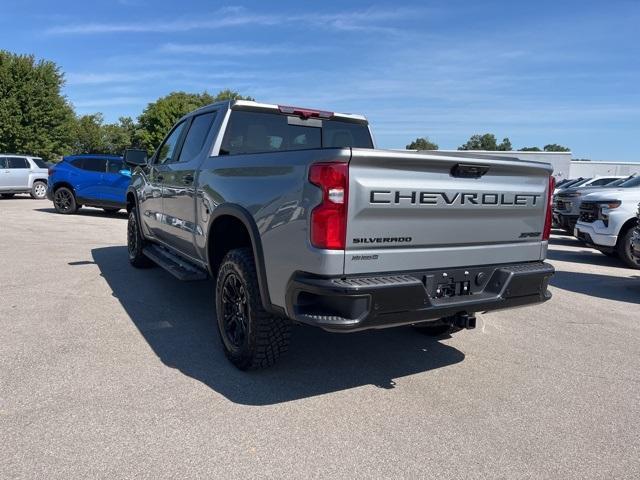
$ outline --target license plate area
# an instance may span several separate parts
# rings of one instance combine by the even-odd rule
[[[431,271],[422,275],[422,281],[429,297],[433,299],[443,299],[467,296],[482,293],[497,267],[476,267],[474,268],[445,270],[435,271]]]

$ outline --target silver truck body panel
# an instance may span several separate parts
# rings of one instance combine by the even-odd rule
[[[354,149],[349,170],[350,181],[347,244],[344,273],[389,272],[411,269],[468,266],[495,263],[541,260],[544,256],[547,243],[540,241],[544,224],[550,168],[547,164],[469,155],[460,156]],[[479,178],[454,178],[451,169],[460,162],[481,164],[488,167],[487,173]]]
[[[551,165],[463,152],[458,154],[418,153],[344,147],[228,155],[219,155],[223,136],[233,109],[277,110],[278,106],[244,101],[217,103],[195,111],[183,118],[216,110],[217,115],[201,154],[187,165],[151,165],[136,170],[131,187],[137,198],[144,236],[167,246],[201,266],[207,266],[207,239],[218,213],[233,207],[248,212],[259,234],[270,304],[285,311],[288,284],[297,271],[328,277],[355,274],[540,261],[546,254],[547,242],[541,241]],[[309,166],[318,162],[349,162],[348,222],[346,250],[320,250],[310,244],[310,213],[322,200],[321,190],[308,181]],[[458,163],[482,165],[489,169],[481,178],[455,178],[450,173]],[[411,238],[406,242],[367,243],[356,242],[355,238]],[[371,203],[371,191],[391,192],[376,195],[375,200],[391,200],[396,192],[405,199],[391,203]],[[181,185],[181,176],[187,170],[194,175],[193,185]],[[347,114],[334,115],[355,122],[367,122],[364,116]],[[166,203],[181,199],[180,208],[175,203],[169,216]],[[171,186],[157,181],[158,175],[170,179]],[[424,202],[406,201],[413,194]]]

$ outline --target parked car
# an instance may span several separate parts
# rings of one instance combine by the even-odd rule
[[[634,232],[632,236],[631,247],[632,245],[632,253],[637,261],[640,262],[640,202],[638,206],[636,228],[635,226]]]
[[[127,150],[125,160],[136,167],[127,196],[129,219],[127,238],[129,263],[140,268],[154,262],[184,281],[216,277],[216,324],[226,357],[239,369],[268,367],[287,349],[291,324],[297,322],[339,333],[412,324],[422,333],[437,335],[475,326],[475,313],[544,302],[552,297],[546,286],[555,269],[544,261],[551,228],[551,198],[554,184],[551,164],[463,152],[401,152],[375,149],[367,119],[362,116],[236,100],[216,103],[191,113],[179,120],[148,162],[144,151]]]
[[[46,198],[48,175],[47,165],[41,158],[27,155],[7,154],[0,154],[0,195],[4,198],[12,198],[15,194],[28,193],[35,199],[42,199]]]
[[[126,193],[131,177],[130,169],[124,164],[122,157],[105,155],[85,154],[64,157],[60,163],[49,169],[49,183],[46,196],[52,201],[57,212],[64,214],[73,214],[82,206],[98,207],[109,213],[114,213],[121,209],[126,208]]]
[[[633,177],[630,176],[623,177],[621,176],[604,176],[602,177],[595,177],[589,181],[577,187],[571,187],[563,189],[554,196],[554,220],[556,225],[560,228],[564,229],[567,233],[572,234],[580,213],[579,209],[582,196],[604,188],[611,188],[618,185]]]
[[[578,186],[592,179],[591,178],[578,177],[580,178],[566,180],[566,179],[562,182],[555,186],[554,195],[565,189],[570,188],[574,186]]]
[[[631,268],[640,269],[640,261],[632,252],[632,237],[638,221],[637,211],[640,200],[640,177],[635,177],[626,181],[618,188],[605,190],[587,195],[583,199],[580,208],[580,216],[573,234],[588,245],[593,247],[608,255],[617,255]]]

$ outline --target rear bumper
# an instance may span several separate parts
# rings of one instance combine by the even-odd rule
[[[287,313],[295,321],[320,327],[329,331],[344,332],[391,327],[429,321],[464,313],[468,314],[510,308],[547,301],[552,297],[547,288],[549,279],[554,273],[554,267],[544,262],[525,263],[485,266],[465,269],[431,270],[364,276],[360,275],[335,278],[321,277],[300,272],[294,275],[289,283],[287,293]]]

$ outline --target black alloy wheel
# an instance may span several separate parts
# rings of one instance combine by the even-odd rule
[[[59,213],[66,214],[74,213],[77,209],[75,198],[72,191],[65,187],[61,187],[55,191],[54,196],[54,207]]]
[[[231,349],[242,349],[245,344],[247,337],[249,313],[248,299],[245,287],[243,283],[235,273],[229,273],[224,280],[222,288],[222,298],[221,300],[223,312],[223,329],[225,338],[228,342]]]

